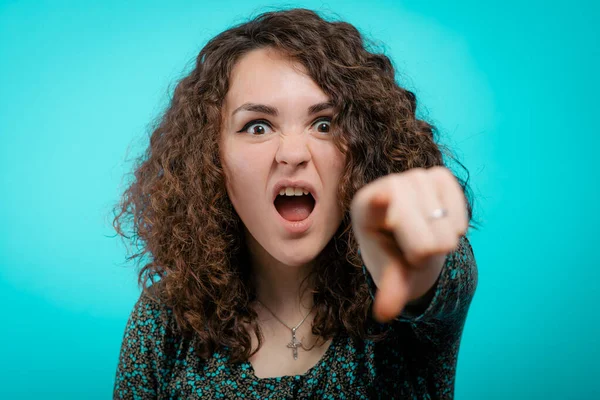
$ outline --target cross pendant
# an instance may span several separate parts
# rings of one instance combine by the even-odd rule
[[[298,360],[298,347],[302,347],[302,343],[301,342],[297,340],[295,333],[296,329],[292,329],[292,339],[290,343],[288,343],[287,347],[292,349],[293,350],[293,354],[294,360]]]

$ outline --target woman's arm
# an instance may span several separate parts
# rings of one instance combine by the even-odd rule
[[[447,334],[453,333],[460,335],[467,315],[468,310],[475,293],[478,281],[478,273],[477,266],[473,251],[469,241],[466,236],[461,236],[457,249],[448,255],[437,281],[423,297],[407,304],[395,321],[412,324],[415,328],[426,325],[437,330],[443,330]],[[373,299],[377,288],[370,276],[367,269],[363,268]]]
[[[156,304],[146,293],[142,293],[130,314],[125,330],[121,347],[114,385],[113,399],[158,399],[165,388],[167,380],[165,379],[172,367],[169,355],[172,353],[174,342],[172,335],[172,329],[169,324],[170,316],[169,310]]]

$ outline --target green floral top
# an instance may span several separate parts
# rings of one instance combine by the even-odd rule
[[[456,251],[448,255],[440,276],[432,292],[434,296],[419,310],[406,310],[390,324],[380,325],[371,320],[367,323],[390,330],[383,341],[355,340],[344,333],[336,336],[320,361],[303,375],[262,378],[256,377],[250,362],[231,363],[226,348],[215,352],[209,360],[200,359],[194,352],[195,338],[187,339],[177,334],[171,310],[152,301],[143,293],[132,310],[125,329],[114,385],[114,399],[197,399],[201,398],[270,399],[360,399],[383,398],[420,399],[453,399],[455,374],[462,331],[477,284],[477,268],[472,249],[467,239],[463,236]],[[364,268],[370,287],[374,289],[372,280]]]

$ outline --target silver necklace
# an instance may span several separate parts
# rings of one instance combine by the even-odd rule
[[[291,342],[287,344],[287,348],[291,348],[293,352],[293,356],[294,360],[298,360],[298,348],[302,348],[306,350],[303,345],[296,337],[296,331],[305,321],[307,317],[311,314],[314,307],[310,311],[295,327],[290,327],[284,322],[272,311],[264,304],[260,300],[256,299],[256,301],[264,307],[270,313],[282,324],[286,327],[291,330],[292,336]]]

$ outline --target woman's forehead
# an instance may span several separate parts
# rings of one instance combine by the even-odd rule
[[[246,103],[267,103],[285,99],[305,97],[310,102],[328,102],[329,98],[309,75],[301,64],[280,52],[269,48],[254,50],[240,58],[234,67],[230,77],[229,90],[226,96],[226,103],[233,110]]]

